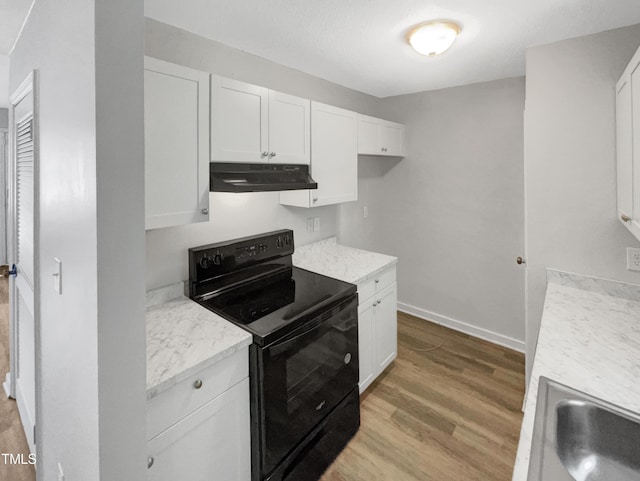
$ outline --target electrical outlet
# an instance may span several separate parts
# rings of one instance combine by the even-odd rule
[[[627,269],[633,271],[640,271],[640,248],[632,248],[628,247],[627,250]]]
[[[57,481],[65,481],[65,477],[60,461],[58,464],[58,470]]]
[[[320,217],[314,217],[313,220],[313,231],[315,232],[319,232],[320,230]]]
[[[306,231],[309,232],[313,232],[314,230],[314,219],[312,218],[307,218],[306,221]]]
[[[368,218],[368,206],[363,206],[363,218]]]

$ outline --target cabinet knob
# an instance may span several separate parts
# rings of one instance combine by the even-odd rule
[[[271,152],[269,155],[269,157],[275,157],[276,155],[276,153],[275,152]]]
[[[265,152],[267,151],[263,152],[262,151],[261,156],[262,158],[267,157],[269,156],[269,152]]]
[[[375,300],[372,305],[372,307],[376,307],[377,303]]]
[[[375,283],[378,284],[379,283],[379,279],[375,279]]]
[[[621,215],[621,220],[626,223],[627,222],[631,221],[631,217],[628,216],[624,214]]]
[[[194,382],[194,388],[196,389],[200,389],[202,387],[203,383],[204,382],[200,379],[199,379]]]
[[[313,201],[314,203],[318,201],[318,197],[316,195],[314,198],[313,196]]]
[[[150,456],[147,459],[147,467],[148,469],[152,467],[154,463],[154,458]]]
[[[524,259],[522,257],[518,256],[516,260],[517,264],[521,265],[526,263]]]
[[[208,215],[209,213],[209,209],[207,208],[203,208],[202,210],[201,208],[201,213],[204,215]]]
[[[381,149],[381,152],[384,152],[385,150],[383,146]]]
[[[378,305],[381,304],[381,300],[377,300],[376,304]]]

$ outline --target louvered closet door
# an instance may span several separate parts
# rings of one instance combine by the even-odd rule
[[[35,197],[34,193],[35,165],[35,141],[33,110],[33,94],[29,93],[14,106],[12,172],[12,218],[10,262],[15,264],[17,275],[11,279],[11,306],[12,324],[15,330],[16,361],[14,365],[15,373],[15,382],[14,391],[22,423],[31,451],[35,453],[35,438],[34,434],[35,416],[35,326],[34,285],[36,281],[34,264],[35,246]]]

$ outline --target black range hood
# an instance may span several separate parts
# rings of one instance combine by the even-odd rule
[[[274,164],[218,163],[210,163],[210,191],[219,192],[250,192],[316,189],[318,184],[309,175],[309,166],[304,164]]]

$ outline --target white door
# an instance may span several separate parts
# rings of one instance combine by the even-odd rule
[[[404,155],[404,125],[393,122],[384,121],[381,130],[381,146],[383,150],[383,155],[396,156],[400,156]]]
[[[0,128],[0,228],[2,229],[0,232],[0,265],[7,265],[7,249],[6,226],[7,218],[6,220],[7,207],[6,200],[7,184],[8,146],[8,130]]]
[[[144,73],[145,145],[145,195],[146,229],[150,229],[208,221],[209,203],[209,74],[146,56]]]
[[[11,97],[11,148],[9,228],[9,261],[13,266],[10,281],[10,323],[12,331],[11,369],[12,373],[11,391],[16,399],[22,423],[31,452],[35,454],[35,382],[36,365],[35,342],[37,312],[35,298],[38,271],[35,254],[37,250],[36,222],[37,216],[37,156],[34,108],[35,108],[32,74]]]
[[[318,186],[317,190],[311,191],[312,201],[312,207],[353,201],[357,201],[358,176],[357,113],[316,102],[312,102],[312,156],[311,173]]]
[[[617,117],[616,123],[617,145],[617,195],[618,217],[621,220],[633,218],[633,180],[632,176],[633,170],[632,166],[633,162],[633,135],[632,124],[633,120],[631,83],[629,78],[625,77],[618,85],[616,113]]]
[[[397,353],[397,298],[396,283],[389,286],[376,295],[377,300],[374,314],[376,346],[376,368],[378,373],[382,372],[395,358]]]
[[[375,365],[374,322],[375,298],[372,297],[364,301],[366,304],[359,306],[358,317],[359,372],[359,392],[362,393],[369,385],[373,381]]]
[[[211,77],[211,160],[215,162],[237,162],[260,163],[268,162],[269,158],[268,133],[268,89],[215,75]]]
[[[358,154],[379,155],[382,153],[381,146],[381,120],[373,117],[362,115],[358,115]]]
[[[632,147],[633,157],[631,171],[632,169],[632,191],[633,205],[631,215],[631,230],[640,240],[640,143],[640,60],[631,74],[632,125],[632,130],[633,140]]]
[[[274,91],[269,91],[269,105],[268,109],[269,125],[269,158],[272,163],[310,164],[310,100],[289,95]]]

